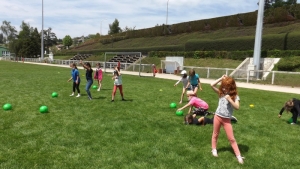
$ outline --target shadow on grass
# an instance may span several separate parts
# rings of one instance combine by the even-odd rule
[[[238,145],[239,149],[241,153],[241,154],[245,153],[249,151],[249,147],[247,145],[239,144]],[[223,152],[228,151],[232,153],[233,155],[234,153],[234,152],[231,146],[227,146],[229,147],[223,147],[219,149],[218,148],[218,152]]]
[[[98,97],[94,97],[93,99],[106,99],[106,97],[100,97],[102,96]]]

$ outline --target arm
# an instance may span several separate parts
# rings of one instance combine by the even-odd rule
[[[92,69],[81,62],[83,61],[81,59],[79,63],[86,69],[89,70]]]
[[[189,114],[190,114],[193,107],[194,106],[190,106],[188,113]]]
[[[198,120],[198,122],[204,126],[205,125],[204,121],[204,117],[200,117]]]
[[[200,78],[198,78],[198,83],[200,91],[202,91],[202,86],[200,80]]]
[[[72,78],[68,79],[67,83],[68,82],[69,82],[74,78],[70,77]]]
[[[178,85],[181,80],[182,82],[182,79],[179,80],[179,81],[174,84],[174,86],[177,86]]]
[[[229,95],[226,95],[225,97],[230,103],[234,108],[234,109],[238,110],[239,108],[239,100],[236,99],[236,101],[233,101]]]
[[[186,87],[185,85],[185,89],[186,89],[190,86],[190,82],[189,80]]]
[[[225,77],[227,76],[225,75],[222,76],[222,77],[211,83],[211,86],[213,90],[217,93],[219,93],[219,89],[215,86]]]
[[[285,108],[283,106],[279,113],[278,117],[280,118],[281,117],[283,112]]]
[[[190,106],[190,103],[189,103],[184,106],[178,109],[177,111],[180,111],[184,109],[189,106]]]
[[[119,70],[117,69],[119,68],[115,68],[115,72],[116,71],[118,76],[122,75],[121,74]]]

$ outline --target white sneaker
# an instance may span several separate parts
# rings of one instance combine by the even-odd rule
[[[214,157],[218,157],[217,150],[215,149],[212,150],[212,154]]]
[[[96,90],[99,91],[100,91],[100,87],[99,89]]]
[[[238,157],[237,155],[237,159],[240,164],[243,164],[244,162],[243,158],[244,159],[245,158],[239,155]]]
[[[296,124],[292,122],[293,123],[289,123],[292,125]]]
[[[74,96],[74,93],[73,93],[69,96]]]
[[[82,95],[79,94],[75,97],[80,97]]]

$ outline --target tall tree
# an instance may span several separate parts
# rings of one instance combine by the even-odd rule
[[[67,46],[69,48],[73,43],[73,41],[71,37],[69,36],[71,35],[67,35],[63,38],[63,42],[64,46]]]
[[[53,31],[52,33],[52,28],[48,28],[48,30],[44,30],[44,49],[43,51],[47,50],[46,51],[48,54],[49,52],[49,48],[52,46],[57,44],[57,38],[55,33]]]
[[[5,43],[5,39],[4,38],[3,33],[0,33],[0,44],[1,44]]]
[[[1,26],[0,28],[3,33],[6,37],[7,41],[11,41],[16,38],[17,34],[17,31],[15,27],[11,25],[11,23],[5,20],[6,21],[3,21]]]
[[[122,32],[122,30],[119,26],[119,22],[116,18],[112,24],[109,24],[109,29],[108,34],[111,34],[109,35],[118,33]]]

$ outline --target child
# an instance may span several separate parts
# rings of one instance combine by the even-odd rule
[[[202,90],[202,88],[201,83],[199,77],[199,75],[195,73],[195,70],[193,69],[192,68],[189,72],[189,80],[187,86],[185,86],[186,90],[190,85],[192,86],[192,90],[195,94],[197,97],[197,92],[199,88],[201,92]]]
[[[236,84],[233,78],[223,75],[223,76],[212,83],[211,84],[212,89],[218,94],[219,98],[219,102],[218,107],[215,113],[213,124],[212,143],[212,155],[216,157],[218,157],[217,151],[216,146],[217,148],[217,141],[221,126],[223,126],[226,133],[227,137],[230,142],[231,146],[233,149],[239,163],[242,164],[244,163],[243,158],[240,153],[237,143],[234,137],[233,131],[230,118],[231,118],[233,113],[233,109],[239,110],[239,103],[240,99],[238,95],[237,90]],[[221,82],[221,84],[219,88],[215,86],[220,82]]]
[[[184,118],[185,125],[186,124],[190,124],[201,125],[203,126],[207,124],[213,124],[213,117],[212,119],[205,117],[201,117],[198,119],[196,118],[196,114],[190,115],[192,114],[187,114]]]
[[[209,107],[207,103],[199,98],[196,97],[193,91],[187,91],[187,95],[189,102],[190,103],[188,103],[184,106],[183,107],[178,109],[177,111],[180,111],[190,106],[188,113],[189,115],[193,107],[197,108],[194,110],[193,114],[200,115],[204,115],[208,113],[207,111]]]
[[[117,88],[119,88],[122,99],[123,102],[125,100],[123,95],[122,84],[122,77],[120,71],[120,67],[116,66],[115,68],[114,75],[112,78],[113,81],[114,79],[114,86],[112,94],[112,98],[111,102],[114,102],[114,98],[116,93]]]
[[[70,82],[73,78],[73,91],[71,95],[69,96],[74,96],[75,90],[76,89],[78,93],[79,94],[75,97],[80,97],[80,91],[79,87],[80,83],[80,79],[79,72],[75,63],[71,63],[73,64],[70,64],[70,66],[72,69],[71,74],[71,78],[67,81]]]
[[[157,70],[155,64],[152,64],[152,68],[153,76],[154,78],[156,76]]]
[[[90,90],[89,90],[93,83],[93,78],[92,73],[93,75],[93,69],[91,67],[90,63],[88,62],[84,64],[83,65],[82,60],[80,60],[80,64],[86,69],[86,77],[87,83],[85,89],[88,95],[88,99],[91,100],[92,100],[92,96],[91,95]]]
[[[288,100],[284,105],[280,112],[278,116],[279,118],[281,117],[284,110],[288,111],[286,112],[290,112],[292,113],[292,117],[293,121],[294,122],[290,123],[292,125],[297,123],[297,119],[299,114],[300,114],[300,100],[299,100],[295,98]]]
[[[99,86],[97,90],[98,91],[102,90],[101,89],[102,84],[103,72],[101,68],[101,67],[100,63],[97,63],[96,66],[96,71],[94,75],[94,79],[98,81],[98,86]]]
[[[180,103],[181,105],[184,95],[184,94],[186,91],[187,90],[191,90],[191,88],[189,85],[186,89],[186,85],[187,87],[189,76],[188,78],[187,73],[184,69],[181,73],[182,77],[179,81],[174,84],[174,86],[176,86],[180,83],[178,82],[182,82],[183,86],[182,92],[180,100],[179,104]]]

